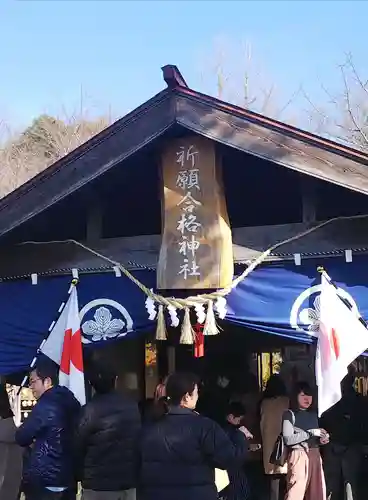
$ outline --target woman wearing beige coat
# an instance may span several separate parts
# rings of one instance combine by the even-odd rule
[[[285,480],[285,476],[287,472],[287,467],[286,463],[283,467],[270,464],[270,458],[276,441],[282,429],[282,420],[284,412],[289,408],[289,399],[286,395],[286,387],[279,375],[276,374],[271,376],[266,386],[260,406],[260,426],[262,442],[264,469],[270,480],[270,500],[279,500],[280,496],[280,484]]]
[[[13,417],[13,413],[10,407],[9,400],[5,385],[0,385],[0,500],[17,500],[19,494],[22,470],[22,450],[15,442],[15,434],[16,428]]]

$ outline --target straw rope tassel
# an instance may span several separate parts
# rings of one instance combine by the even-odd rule
[[[209,300],[207,305],[207,309],[206,318],[204,326],[203,333],[204,336],[217,335],[219,332],[219,328],[216,322],[216,320],[213,307],[213,301]]]
[[[156,340],[160,341],[164,341],[167,340],[167,334],[165,321],[164,312],[164,306],[160,304],[158,308],[157,321],[156,336]]]
[[[195,335],[195,333],[192,327],[190,319],[190,309],[189,307],[185,307],[184,318],[182,324],[180,342],[182,344],[190,345],[194,343]]]

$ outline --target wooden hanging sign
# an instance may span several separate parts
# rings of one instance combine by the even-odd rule
[[[164,149],[162,156],[163,206],[163,222],[162,239],[157,276],[157,287],[161,289],[202,289],[221,288],[229,285],[233,277],[233,262],[232,239],[222,181],[221,163],[216,157],[215,142],[199,136],[172,140]]]

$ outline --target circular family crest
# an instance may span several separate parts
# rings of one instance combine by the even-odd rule
[[[80,314],[81,329],[83,334],[82,339],[83,343],[88,343],[122,337],[133,330],[133,321],[127,310],[119,303],[110,299],[101,298],[93,300],[88,303],[81,309]]]
[[[290,314],[290,324],[293,329],[306,333],[316,337],[318,336],[320,328],[320,295],[322,287],[320,283],[319,285],[315,285],[303,291],[294,302]],[[340,297],[349,302],[352,308],[352,310],[358,313],[358,308],[352,296],[342,288],[338,288],[337,292]]]

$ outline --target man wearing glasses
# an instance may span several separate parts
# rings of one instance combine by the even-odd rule
[[[34,370],[30,374],[29,384],[37,403],[28,417],[16,433],[16,440],[19,445],[28,448],[23,468],[23,489],[27,500],[68,500],[74,492],[75,482],[73,439],[74,429],[79,416],[80,407],[79,403],[68,389],[58,385],[58,375],[59,367],[48,358],[44,357],[39,359]]]

